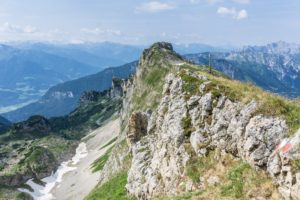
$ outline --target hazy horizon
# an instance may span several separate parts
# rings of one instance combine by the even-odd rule
[[[54,42],[74,43],[89,42],[101,42],[108,41],[118,43],[137,45],[147,45],[157,41],[166,41],[179,44],[199,43],[217,46],[232,46],[261,45],[278,41],[285,41],[291,43],[300,43],[299,33],[300,33],[299,19],[300,2],[295,0],[282,1],[278,0],[269,1],[247,0],[176,0],[172,1],[166,0],[149,1],[139,0],[112,2],[101,0],[92,0],[88,2],[81,0],[67,0],[63,1],[53,0],[29,0],[25,1],[17,0],[13,1],[5,0],[0,0],[0,42],[21,41]]]
[[[174,42],[167,40],[161,40],[153,41],[148,43],[140,44],[135,44],[119,42],[111,41],[83,41],[79,42],[65,41],[59,41],[53,40],[55,41],[35,40],[13,40],[9,41],[0,41],[0,44],[11,46],[17,46],[20,44],[39,44],[58,45],[56,46],[65,45],[78,45],[99,44],[103,44],[108,43],[106,44],[126,45],[143,49],[148,47],[155,43],[160,42],[166,42],[183,47],[190,47],[193,45],[201,45],[214,48],[222,48],[230,50],[231,49],[240,49],[249,46],[266,46],[271,44],[283,42],[283,43],[299,45],[300,47],[300,42],[290,42],[282,40],[274,41],[272,41],[264,43],[254,44],[256,43],[248,44],[235,45],[229,44],[211,44],[203,42],[196,42],[186,43]]]

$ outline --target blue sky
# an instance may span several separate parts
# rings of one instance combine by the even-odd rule
[[[300,0],[174,0],[170,1],[166,0],[149,1],[141,0],[44,0],[0,0],[0,41],[32,40],[39,41],[81,42],[88,41],[108,41],[132,44],[146,44],[163,40],[178,43],[203,43],[215,45],[232,45],[263,44],[281,40],[300,43]]]

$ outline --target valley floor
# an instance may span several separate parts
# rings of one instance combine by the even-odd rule
[[[91,165],[92,163],[105,153],[108,148],[110,148],[110,145],[106,147],[101,149],[101,147],[110,141],[117,136],[120,130],[119,119],[116,119],[109,122],[102,127],[94,131],[90,134],[86,136],[83,140],[86,144],[88,153],[88,155],[82,159],[77,163],[76,170],[72,171],[63,176],[63,181],[59,184],[51,191],[53,196],[57,199],[62,200],[81,200],[85,198],[89,193],[97,184],[99,179],[100,173],[99,171],[94,173],[92,172]]]

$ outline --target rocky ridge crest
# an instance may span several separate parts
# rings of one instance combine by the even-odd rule
[[[192,160],[206,159],[213,153],[213,160],[220,162],[223,170],[226,162],[242,162],[256,173],[271,178],[274,184],[267,193],[263,192],[264,188],[257,186],[248,192],[247,199],[279,199],[276,188],[284,199],[300,199],[300,171],[295,166],[296,159],[280,152],[274,154],[275,148],[284,138],[288,138],[290,128],[283,116],[271,116],[258,112],[260,103],[256,98],[246,102],[238,99],[226,85],[222,85],[222,81],[230,82],[231,80],[220,79],[219,82],[215,82],[212,75],[203,70],[196,67],[185,61],[172,50],[172,46],[167,43],[156,43],[150,48],[145,50],[140,60],[137,74],[131,79],[123,84],[124,89],[123,106],[121,114],[124,128],[120,136],[119,141],[126,136],[128,143],[131,160],[126,187],[128,194],[140,199],[152,199],[156,197],[177,195],[186,192],[202,191],[222,181],[222,177],[204,175],[197,177],[195,182],[187,173]],[[104,169],[103,176],[113,174],[113,168],[120,170],[121,162],[114,162],[110,158]],[[157,81],[155,85],[148,81],[150,75],[157,69],[161,71],[160,79],[150,78]],[[117,152],[111,156],[116,160]],[[122,158],[126,157],[123,152]]]

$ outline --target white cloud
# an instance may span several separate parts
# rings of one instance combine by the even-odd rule
[[[194,4],[203,3],[201,2],[206,2],[210,4],[214,4],[223,2],[223,0],[190,0],[190,3]]]
[[[243,9],[239,11],[238,11],[234,8],[219,7],[217,11],[217,14],[224,16],[231,16],[233,19],[240,20],[246,19],[248,16],[247,10]]]
[[[208,3],[213,4],[220,3],[224,1],[222,0],[206,0]]]
[[[121,31],[117,30],[109,29],[93,28],[92,29],[88,28],[82,28],[80,31],[83,33],[91,34],[96,35],[114,35],[118,36],[122,35]]]
[[[0,26],[0,31],[1,41],[7,41],[11,40],[24,41],[30,40],[39,41],[54,41],[58,39],[61,40],[69,39],[71,35],[67,32],[56,29],[48,30],[41,30],[38,28],[31,25],[29,25],[21,26],[7,22],[1,25]]]
[[[237,20],[241,20],[247,18],[248,16],[248,15],[247,11],[243,9],[244,10],[239,11],[236,18]]]
[[[175,8],[175,6],[167,3],[163,3],[158,1],[150,1],[152,2],[145,3],[137,7],[136,6],[136,11],[139,12],[148,12],[152,13],[157,12],[168,10],[171,10]]]
[[[249,4],[250,2],[250,0],[232,0],[233,2],[241,4]]]
[[[0,31],[2,32],[11,33],[19,33],[30,34],[39,32],[39,30],[35,27],[30,25],[22,26],[11,24],[7,22],[5,23],[0,27]]]
[[[230,9],[225,7],[219,7],[217,11],[218,14],[223,15],[236,15],[236,10],[233,8]]]

